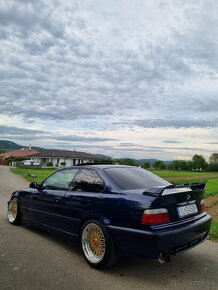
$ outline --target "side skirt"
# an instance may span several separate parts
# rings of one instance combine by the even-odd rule
[[[31,219],[24,217],[23,216],[22,221],[25,225],[27,225],[31,227],[37,228],[50,233],[58,236],[69,240],[77,244],[79,244],[79,235],[76,235],[66,231],[64,231],[60,229],[46,225],[46,224],[39,223]]]

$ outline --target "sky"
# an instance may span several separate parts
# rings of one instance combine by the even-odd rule
[[[194,154],[202,154],[207,160],[213,152],[218,152],[218,1],[206,0],[164,0],[85,0],[52,0],[0,0],[0,139],[13,141],[21,145],[27,145],[105,154],[117,158],[125,157],[136,158],[154,158],[162,160],[191,159]]]

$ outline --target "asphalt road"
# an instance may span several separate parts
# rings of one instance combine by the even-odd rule
[[[130,290],[145,289],[217,289],[218,281],[218,244],[211,241],[207,241],[197,247],[178,256],[172,258],[171,262],[160,265],[157,261],[140,258],[125,257],[120,259],[116,265],[109,269],[103,271],[95,270],[90,267],[86,264],[79,248],[70,243],[57,238],[44,232],[24,226],[12,226],[7,222],[6,213],[7,212],[6,203],[9,198],[12,191],[28,186],[28,183],[24,181],[21,177],[10,173],[8,168],[0,166],[0,290],[8,289],[19,290],[26,289],[30,290],[34,289],[44,289],[48,290],[65,289],[87,290],[92,289],[114,289]]]

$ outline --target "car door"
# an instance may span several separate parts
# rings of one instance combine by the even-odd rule
[[[105,189],[105,184],[102,179],[94,169],[84,169],[79,170],[76,175],[69,189],[65,194],[64,201],[65,212],[68,217],[65,227],[66,231],[70,232],[75,236],[79,234],[81,222],[84,218],[88,212],[95,211],[97,205],[98,206],[102,196],[101,192]]]
[[[63,203],[63,198],[71,183],[74,177],[78,170],[76,169],[63,169],[65,170],[60,170],[56,172],[50,176],[44,181],[39,189],[35,189],[30,196],[29,200],[28,209],[29,207],[28,216],[29,218],[39,223],[58,229],[63,229],[64,227],[66,215],[64,210]]]

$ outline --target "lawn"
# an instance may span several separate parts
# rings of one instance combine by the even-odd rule
[[[184,183],[197,182],[206,182],[205,192],[205,196],[206,198],[210,196],[214,195],[218,193],[218,172],[201,172],[183,171],[179,171],[159,170],[152,170],[152,172],[165,179],[174,184]]]
[[[188,177],[194,178],[192,177],[200,178],[200,179],[208,176],[213,177],[217,177],[218,179],[218,172],[205,172],[189,171],[185,171],[161,170],[149,170],[160,176],[164,178],[171,177],[180,177],[178,178],[185,177],[186,180],[186,177],[190,178]]]
[[[48,169],[35,169],[17,168],[10,168],[11,172],[18,174],[25,178],[27,181],[40,183],[48,176],[53,172],[54,172],[55,169],[50,168]],[[28,174],[34,175],[37,177],[32,177]]]
[[[212,219],[210,233],[209,232],[210,238],[218,240],[218,221],[214,219]]]

